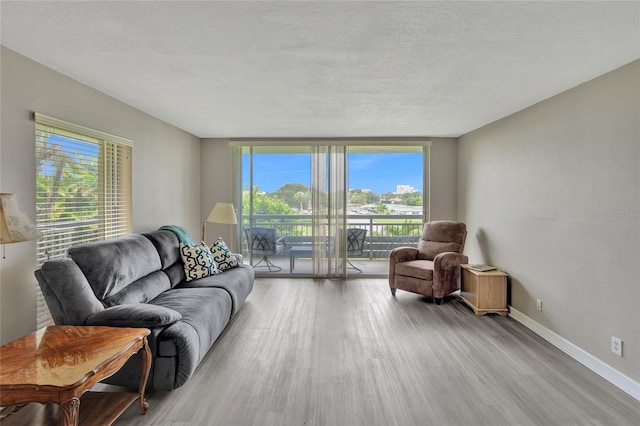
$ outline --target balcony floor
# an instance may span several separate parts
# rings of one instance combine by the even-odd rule
[[[294,268],[290,270],[291,264],[289,256],[270,257],[269,260],[282,269],[279,271],[271,271],[265,266],[264,262],[258,265],[255,269],[257,276],[294,276],[307,277],[312,276],[312,262],[310,258],[296,258]],[[347,270],[347,275],[355,277],[359,276],[376,277],[386,277],[388,274],[388,259],[376,259],[372,260],[364,259],[348,259],[355,266],[363,271],[359,272],[348,265]],[[249,262],[248,256],[245,256],[245,263]],[[260,260],[254,259],[254,264]]]

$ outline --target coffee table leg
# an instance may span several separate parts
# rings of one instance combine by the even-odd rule
[[[79,413],[80,399],[77,397],[73,397],[70,399],[65,401],[60,404],[60,409],[62,413],[62,417],[61,421],[64,426],[77,426],[79,419]]]
[[[144,397],[147,381],[149,376],[152,359],[150,348],[149,348],[147,339],[145,336],[142,351],[142,374],[139,389],[139,397],[140,407],[143,414],[145,414],[149,406]]]

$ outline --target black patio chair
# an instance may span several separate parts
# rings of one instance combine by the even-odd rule
[[[351,263],[351,262],[348,258],[351,257],[362,257],[364,249],[364,245],[367,232],[366,229],[353,228],[349,228],[347,231],[347,247],[346,251],[347,257],[347,263],[350,267],[358,271],[358,272],[362,272],[362,270]]]
[[[263,267],[267,267],[270,272],[276,272],[282,269],[269,260],[268,256],[275,256],[284,250],[284,237],[276,238],[276,233],[274,229],[268,228],[249,228],[244,230],[252,262],[255,256],[263,256],[257,263],[251,265],[255,268],[264,263]]]

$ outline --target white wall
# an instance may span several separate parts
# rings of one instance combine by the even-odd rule
[[[197,236],[200,232],[200,139],[152,117],[37,63],[2,46],[1,54],[1,78],[0,192],[14,192],[25,211],[35,219],[35,150],[33,112],[38,112],[133,140],[133,232],[153,230],[164,224],[180,224]],[[0,342],[4,343],[36,329],[35,277],[35,241],[5,245],[6,259],[0,259]]]
[[[504,268],[511,276],[512,306],[520,312],[634,380],[640,379],[640,60],[461,137],[458,142],[458,217],[470,227],[466,250],[471,262],[486,262]],[[610,352],[610,341],[612,334],[624,340],[624,357],[618,357]],[[543,312],[536,311],[536,298],[543,300]]]

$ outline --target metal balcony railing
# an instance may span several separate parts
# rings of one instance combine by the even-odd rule
[[[367,230],[364,252],[365,257],[371,260],[378,259],[386,259],[393,248],[401,246],[415,246],[423,229],[423,221],[420,216],[412,215],[357,215],[347,215],[347,228],[359,228]],[[278,238],[282,237],[285,244],[285,256],[291,246],[297,245],[312,244],[312,219],[310,215],[284,215],[258,214],[251,217],[243,215],[241,221],[243,228],[259,227],[275,229]],[[244,232],[242,232],[242,245],[243,253],[247,255],[247,244]]]

